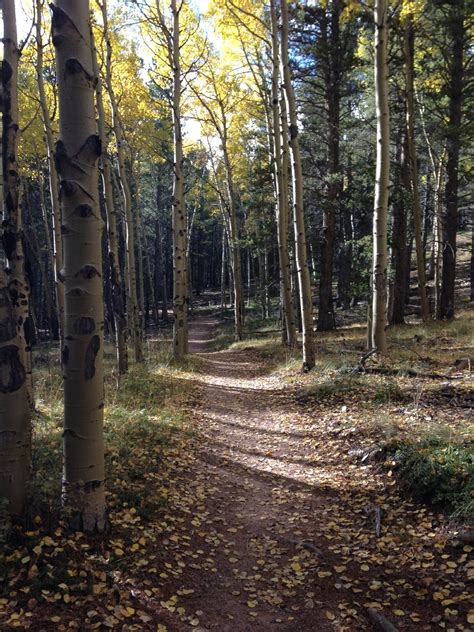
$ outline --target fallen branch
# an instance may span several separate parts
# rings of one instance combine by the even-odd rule
[[[381,534],[381,508],[377,506],[375,509],[375,533],[377,538],[379,538]]]

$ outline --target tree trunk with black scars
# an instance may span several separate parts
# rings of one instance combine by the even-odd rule
[[[43,45],[42,36],[43,0],[36,0],[36,72],[39,98],[46,141],[48,164],[48,169],[52,217],[52,226],[53,230],[52,251],[54,280],[60,344],[62,348],[63,341],[64,313],[64,285],[61,273],[63,265],[63,250],[61,234],[61,224],[58,176],[54,162],[54,140],[50,115],[46,95],[44,81]]]
[[[273,147],[274,183],[276,202],[276,213],[278,248],[280,276],[280,287],[282,318],[282,340],[290,347],[296,346],[297,340],[294,309],[291,288],[289,249],[289,211],[288,178],[288,156],[285,161],[286,173],[283,168],[282,157],[282,144],[280,128],[280,81],[278,27],[276,0],[271,0],[270,7],[271,14],[272,58],[272,78],[271,87]]]
[[[388,39],[388,5],[387,0],[376,0],[374,12],[375,32],[375,62],[374,66],[375,82],[375,98],[377,123],[376,142],[376,166],[373,228],[372,304],[371,345],[381,354],[385,354],[387,350],[386,330],[387,318],[387,224],[390,168],[389,110],[388,95],[388,61],[387,57]]]
[[[125,374],[128,370],[127,325],[119,257],[119,244],[117,230],[117,213],[114,198],[111,162],[107,147],[106,120],[103,99],[102,82],[100,78],[97,57],[97,52],[93,38],[93,33],[91,29],[91,38],[93,57],[93,67],[96,84],[95,89],[99,137],[101,142],[102,150],[101,162],[103,187],[107,221],[108,247],[108,254],[110,270],[110,282],[112,294],[112,304],[115,329],[115,342],[117,362],[119,375]]]
[[[103,369],[103,306],[102,243],[103,223],[100,217],[98,183],[98,160],[101,154],[100,140],[96,133],[94,101],[94,78],[90,37],[89,4],[88,0],[56,0],[52,8],[52,27],[57,69],[60,132],[55,151],[56,166],[60,177],[60,191],[64,253],[65,315],[63,361],[64,383],[64,430],[63,435],[64,457],[63,496],[66,515],[71,526],[86,532],[103,531],[106,525],[103,422],[104,400]]]
[[[11,287],[4,268],[6,263],[3,251],[0,256],[0,498],[8,501],[7,512],[12,515],[21,515],[24,510],[30,477],[31,461],[31,413],[27,385],[27,374],[25,366],[25,344],[20,334],[21,329],[10,291]],[[10,205],[17,200],[17,195],[11,191],[11,186],[17,187],[16,164],[16,145],[9,147],[10,141],[15,140],[18,127],[12,112],[17,103],[16,88],[18,52],[16,44],[16,20],[13,0],[2,0],[0,4],[4,27],[4,57],[2,63],[2,80],[0,84],[1,124],[0,191],[0,207],[4,216],[8,211],[5,207],[6,202]],[[13,173],[9,174],[9,168],[13,165]],[[9,129],[12,124],[17,128]],[[15,55],[10,62],[11,54]],[[11,48],[11,53],[5,49]],[[7,153],[13,149],[13,154]]]
[[[188,329],[187,325],[188,313],[187,274],[187,242],[186,212],[184,198],[183,145],[181,122],[181,92],[182,94],[180,55],[180,10],[176,0],[171,0],[171,9],[173,20],[171,50],[173,77],[172,110],[174,142],[174,169],[172,213],[173,247],[173,304],[174,310],[173,347],[174,357],[179,360],[183,359],[188,350]]]
[[[418,281],[421,307],[421,317],[424,322],[429,321],[430,315],[426,284],[426,269],[425,255],[422,234],[422,214],[418,175],[418,161],[415,137],[414,80],[414,54],[415,32],[411,16],[407,15],[405,19],[404,47],[405,65],[406,97],[407,148],[409,163],[409,181],[413,207],[413,222]]]
[[[17,160],[19,137],[18,90],[17,84],[20,53],[17,41],[15,3],[11,0],[2,0],[3,26],[4,31],[2,73],[2,103],[3,131],[2,135],[3,153],[3,207],[2,240],[6,257],[8,286],[17,322],[20,346],[20,357],[26,372],[26,382],[30,404],[34,408],[31,368],[31,325],[29,305],[30,289],[25,269],[25,258],[23,242],[23,223],[21,199],[22,195]]]
[[[143,361],[143,351],[137,288],[137,273],[135,251],[135,224],[132,205],[132,199],[127,171],[121,120],[112,80],[112,48],[108,26],[107,4],[106,0],[102,0],[99,4],[101,9],[103,25],[103,33],[106,46],[105,75],[106,85],[112,113],[112,125],[116,142],[117,156],[119,171],[119,181],[122,194],[125,214],[127,286],[128,290],[127,303],[127,312],[130,334],[136,363]]]
[[[456,258],[457,248],[456,241],[458,225],[459,198],[458,194],[459,186],[459,161],[461,134],[463,90],[464,86],[464,57],[465,35],[466,29],[464,0],[454,0],[449,10],[449,18],[447,22],[447,29],[452,42],[452,47],[450,54],[449,82],[447,88],[449,100],[449,111],[446,135],[446,173],[444,235],[441,292],[439,308],[439,318],[444,319],[453,319],[455,314],[455,292]]]
[[[321,247],[321,263],[319,293],[319,306],[317,327],[319,331],[328,331],[335,328],[335,321],[333,299],[333,271],[336,216],[339,209],[341,190],[340,157],[340,136],[341,64],[340,19],[342,8],[339,0],[333,0],[331,4],[329,20],[325,32],[327,53],[324,71],[324,88],[328,122],[329,179],[327,189],[327,199],[323,211],[323,231]]]
[[[288,135],[291,157],[293,192],[293,219],[295,238],[295,246],[296,264],[298,277],[302,323],[303,351],[303,370],[310,370],[314,367],[315,359],[313,328],[312,296],[307,254],[305,220],[303,202],[303,180],[299,141],[296,106],[289,63],[288,44],[288,33],[289,25],[287,0],[281,0],[281,76],[285,102],[288,115],[289,131]],[[287,119],[284,115],[281,119]]]

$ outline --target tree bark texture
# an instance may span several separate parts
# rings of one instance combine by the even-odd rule
[[[288,175],[288,156],[285,161],[286,172],[283,168],[282,153],[282,144],[280,126],[280,107],[279,103],[280,83],[278,24],[276,5],[276,0],[271,0],[270,8],[271,14],[272,58],[271,109],[272,115],[274,183],[276,202],[276,212],[278,247],[280,275],[280,288],[282,312],[282,326],[285,330],[284,341],[290,347],[296,346],[297,340],[293,300],[291,289],[291,274],[289,254],[289,198]]]
[[[125,374],[128,370],[127,325],[119,257],[119,249],[117,229],[117,214],[114,199],[111,161],[107,147],[106,123],[103,96],[102,83],[100,78],[97,57],[97,52],[92,33],[91,38],[93,57],[93,67],[96,84],[95,89],[99,136],[102,148],[101,164],[102,170],[102,178],[107,221],[108,249],[110,272],[110,281],[112,293],[112,304],[115,329],[115,342],[118,371],[120,375]]]
[[[25,267],[25,258],[23,242],[23,224],[21,198],[22,194],[17,159],[19,136],[18,91],[18,67],[20,55],[17,38],[15,4],[13,0],[2,0],[3,26],[4,30],[2,72],[2,103],[3,131],[2,135],[3,153],[3,207],[2,240],[7,262],[7,281],[17,323],[20,357],[26,372],[26,382],[30,404],[34,407],[31,370],[31,332],[32,326],[29,307],[30,289]]]
[[[53,268],[60,344],[62,349],[64,324],[64,284],[62,275],[63,259],[63,249],[61,233],[61,223],[58,176],[54,161],[54,140],[50,115],[47,101],[43,74],[44,70],[43,55],[42,26],[43,10],[44,4],[43,0],[36,0],[36,70],[39,98],[46,141],[50,194],[52,213],[52,224],[53,232],[52,248]]]
[[[296,106],[289,63],[288,46],[288,9],[287,0],[281,0],[281,75],[283,83],[284,101],[286,105],[288,115],[289,143],[291,154],[292,180],[293,186],[293,210],[295,238],[296,264],[299,284],[302,321],[303,353],[303,370],[310,370],[314,367],[315,357],[313,329],[312,296],[309,270],[307,258],[306,233],[303,200],[303,180],[298,131]]]
[[[382,354],[387,352],[386,328],[387,320],[387,219],[389,188],[390,160],[389,113],[388,90],[388,70],[387,49],[388,45],[387,0],[376,0],[374,12],[375,30],[375,97],[377,122],[376,145],[377,143],[373,227],[373,258],[372,281],[372,324],[371,335],[372,347]]]
[[[103,225],[100,215],[98,197],[98,160],[101,154],[100,140],[96,133],[94,101],[94,78],[90,37],[89,4],[88,0],[57,0],[52,7],[52,27],[58,82],[60,133],[55,150],[56,167],[60,178],[60,192],[64,251],[65,317],[63,358],[64,384],[64,464],[63,487],[65,507],[71,526],[88,532],[103,531],[106,525],[106,513],[104,487],[103,396],[103,325],[102,235]]]
[[[174,171],[172,209],[173,252],[173,295],[174,317],[173,338],[174,358],[181,360],[188,351],[188,329],[187,325],[188,313],[187,274],[187,228],[185,202],[184,198],[183,145],[181,118],[181,95],[182,91],[181,78],[180,49],[180,11],[177,0],[171,0],[171,9],[173,20],[171,49],[173,78],[172,110],[173,118],[174,150]]]

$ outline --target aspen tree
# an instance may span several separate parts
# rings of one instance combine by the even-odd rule
[[[102,168],[102,178],[107,220],[108,244],[108,251],[110,270],[110,277],[115,330],[117,363],[119,374],[125,374],[128,369],[127,326],[119,258],[119,250],[117,228],[117,213],[114,200],[111,159],[108,150],[105,115],[103,99],[102,81],[99,76],[99,72],[96,49],[92,29],[91,32],[92,55],[94,75],[96,83],[95,89],[99,136],[102,148],[101,164]]]
[[[171,43],[171,62],[173,73],[172,104],[174,144],[174,172],[172,205],[173,209],[172,219],[173,237],[173,255],[174,317],[173,340],[174,355],[176,359],[182,359],[188,350],[188,330],[187,326],[188,310],[187,269],[187,251],[186,240],[187,236],[185,203],[184,202],[183,145],[181,118],[181,94],[182,90],[181,79],[180,46],[180,9],[176,0],[171,0],[172,22]]]
[[[29,309],[30,288],[25,269],[25,258],[23,244],[22,192],[17,160],[19,136],[18,89],[18,67],[20,55],[17,38],[15,4],[12,0],[2,0],[4,37],[3,42],[2,102],[3,128],[3,211],[2,234],[3,246],[7,261],[7,279],[10,296],[13,306],[18,330],[20,359],[26,372],[26,382],[30,404],[34,407],[31,371],[31,348],[30,344],[31,324]]]
[[[311,285],[307,257],[306,234],[303,201],[303,180],[299,142],[296,106],[289,63],[288,46],[288,33],[289,25],[287,0],[281,0],[281,75],[285,102],[288,114],[289,144],[290,148],[293,191],[293,220],[295,235],[295,244],[296,264],[298,277],[302,323],[303,351],[303,370],[310,370],[314,367],[315,359],[313,327],[312,300]]]
[[[383,355],[387,352],[386,328],[387,320],[387,216],[389,191],[390,157],[387,50],[388,38],[388,4],[387,0],[375,0],[374,16],[375,30],[374,42],[375,46],[375,62],[374,66],[375,82],[375,97],[377,124],[376,143],[376,166],[373,228],[372,304],[371,346]]]
[[[112,45],[108,25],[107,0],[97,0],[102,14],[103,32],[106,48],[105,71],[105,78],[112,114],[112,125],[116,142],[120,187],[122,192],[125,215],[126,241],[127,279],[128,298],[127,313],[136,363],[143,361],[143,354],[142,339],[140,329],[140,320],[137,290],[137,275],[135,251],[135,234],[136,230],[132,204],[132,199],[126,166],[126,159],[124,147],[124,141],[118,105],[113,86],[112,75]]]
[[[295,346],[297,341],[292,294],[291,289],[289,251],[289,208],[288,185],[288,170],[283,173],[280,127],[279,87],[280,83],[279,54],[278,27],[276,0],[271,0],[270,8],[271,16],[272,62],[271,105],[272,119],[273,145],[274,182],[276,200],[277,230],[280,274],[281,298],[283,327],[285,331],[284,339],[287,345],[291,347]]]
[[[418,177],[418,161],[415,137],[414,80],[414,50],[415,34],[412,17],[409,13],[405,19],[404,45],[405,67],[406,105],[407,145],[410,172],[410,188],[413,205],[414,232],[418,279],[418,284],[421,306],[421,316],[423,321],[429,320],[430,314],[426,285],[425,258],[422,236],[422,213]]]
[[[27,377],[24,360],[24,343],[20,336],[20,329],[10,290],[10,285],[4,269],[6,262],[2,251],[0,259],[0,443],[0,499],[5,499],[8,503],[7,512],[13,515],[20,515],[24,509],[30,476],[31,458],[31,415],[27,387]],[[0,122],[0,136],[2,140],[0,147],[0,207],[4,214],[4,193],[12,203],[10,187],[11,182],[7,182],[9,165],[8,146],[8,126],[13,123],[10,117],[3,115]],[[3,114],[14,106],[16,86],[16,65],[11,66],[8,54],[2,56],[2,81],[0,85],[0,103]],[[1,0],[0,5],[4,26],[4,48],[10,47],[17,52],[16,39],[16,22],[14,0]]]
[[[103,223],[100,216],[98,197],[98,160],[101,154],[100,140],[96,133],[94,102],[94,78],[90,37],[89,4],[88,0],[56,0],[52,7],[52,21],[53,43],[55,47],[58,87],[60,133],[55,152],[56,163],[61,182],[60,190],[64,252],[65,306],[65,340],[63,352],[64,387],[64,465],[63,486],[64,502],[71,526],[88,532],[103,531],[106,525],[106,513],[104,487],[103,396],[103,316],[102,241]]]
[[[43,72],[44,72],[43,53],[44,46],[42,38],[42,24],[44,4],[43,0],[35,0],[36,22],[36,71],[39,99],[45,135],[48,161],[48,169],[53,228],[52,253],[54,278],[60,345],[63,341],[64,317],[64,286],[61,272],[63,265],[63,250],[61,234],[61,224],[58,175],[54,161],[54,140],[50,115],[46,95]]]

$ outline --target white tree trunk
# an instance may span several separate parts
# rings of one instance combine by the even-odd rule
[[[56,0],[53,9],[52,25],[58,83],[60,134],[55,150],[56,163],[61,183],[62,228],[64,248],[65,320],[63,358],[64,384],[64,472],[63,479],[64,503],[71,526],[88,532],[103,531],[106,525],[103,419],[104,404],[103,373],[103,331],[104,325],[103,302],[102,255],[103,223],[100,216],[98,185],[98,160],[101,154],[100,140],[96,133],[94,101],[94,80],[90,39],[89,4],[88,0]]]
[[[289,142],[291,153],[292,181],[293,185],[293,209],[295,240],[296,264],[299,284],[302,321],[303,353],[303,370],[310,370],[314,367],[315,357],[313,327],[312,298],[311,285],[307,257],[306,234],[303,201],[303,179],[301,163],[296,107],[289,64],[288,45],[288,11],[287,0],[281,0],[281,60],[284,94],[288,115]]]
[[[386,325],[387,321],[387,219],[389,188],[390,160],[389,115],[388,90],[388,70],[387,53],[388,35],[387,12],[388,0],[376,0],[374,12],[375,30],[375,96],[377,125],[376,148],[376,166],[373,229],[372,305],[371,341],[372,347],[382,354],[387,353]]]

